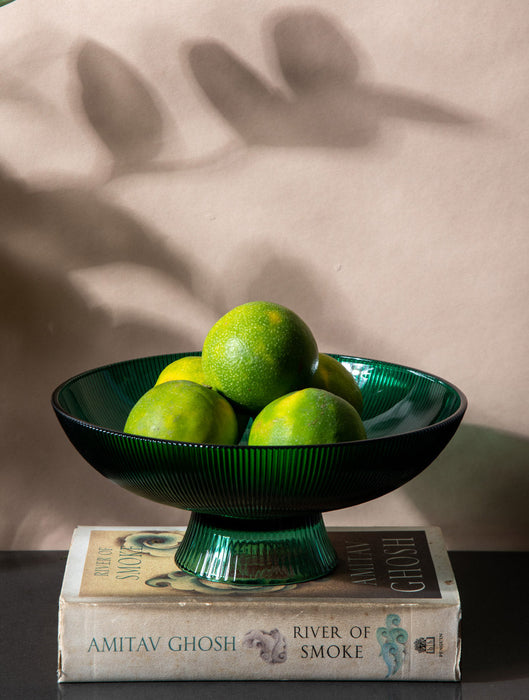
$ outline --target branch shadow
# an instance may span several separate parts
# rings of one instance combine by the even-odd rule
[[[345,352],[344,348],[351,347],[351,336],[354,331],[354,309],[349,317],[338,322],[332,311],[336,300],[342,296],[331,276],[327,276],[316,266],[312,266],[305,260],[279,253],[268,240],[252,241],[252,257],[260,262],[257,267],[246,264],[247,246],[242,246],[239,252],[235,252],[232,261],[236,276],[240,287],[236,288],[234,282],[230,285],[235,295],[228,297],[227,309],[244,301],[264,299],[284,305],[295,310],[298,315],[304,319],[310,319],[310,326],[317,338],[324,338],[327,345],[322,351],[340,348]],[[322,288],[326,290],[325,295],[321,293]]]
[[[117,511],[122,518],[130,511],[131,521],[137,521],[142,512],[148,513],[150,504],[141,504],[113,485],[104,484],[105,499],[100,499],[101,481],[59,436],[60,429],[51,410],[50,399],[52,388],[67,377],[94,366],[137,356],[193,349],[185,323],[169,328],[147,320],[117,320],[108,312],[94,306],[73,284],[71,272],[116,261],[137,264],[158,271],[188,298],[199,299],[204,286],[196,282],[200,273],[189,254],[168,247],[157,233],[129,212],[109,201],[95,188],[78,185],[53,189],[34,188],[4,170],[0,170],[0,297],[2,301],[2,322],[0,330],[0,373],[5,400],[0,408],[3,439],[3,485],[10,497],[3,505],[1,523],[4,547],[34,538],[39,542],[49,534],[40,530],[39,521],[76,523],[83,509],[78,488],[83,483],[83,503],[90,504],[86,519],[111,516]],[[79,470],[71,468],[78,462]],[[113,503],[109,497],[114,489]]]
[[[327,269],[316,260],[286,254],[267,238],[257,238],[250,241],[243,241],[239,248],[234,250],[230,260],[230,268],[220,271],[226,287],[223,313],[244,301],[264,299],[286,305],[308,322],[319,343],[321,352],[352,354],[370,357],[374,355],[385,358],[395,357],[397,349],[385,333],[359,326],[355,305],[347,305],[341,275],[346,275],[350,280],[348,288],[354,288],[354,270],[338,268]],[[336,314],[336,308],[347,308],[346,313]],[[250,261],[248,255],[249,249],[252,255]],[[359,289],[358,298],[362,296]]]
[[[219,315],[226,310],[222,276],[204,283],[200,261],[192,257],[188,232],[176,232],[173,237],[183,242],[180,248],[169,246],[161,235],[132,212],[114,203],[103,189],[108,180],[78,182],[73,179],[65,186],[37,187],[18,178],[0,165],[0,261],[3,271],[0,283],[3,315],[0,353],[5,396],[9,397],[2,408],[5,431],[5,486],[14,494],[2,516],[2,528],[15,543],[20,530],[31,527],[32,510],[43,507],[70,522],[79,518],[78,478],[71,466],[76,459],[65,440],[49,440],[58,429],[49,405],[49,393],[55,384],[78,371],[128,356],[189,349],[190,338],[184,327],[170,331],[146,320],[116,324],[107,313],[90,305],[72,283],[71,272],[114,262],[136,264],[161,273],[206,308]],[[420,95],[363,81],[361,52],[333,21],[315,10],[282,13],[266,26],[273,48],[269,58],[277,62],[283,83],[279,88],[267,82],[226,47],[212,41],[196,42],[187,53],[192,74],[205,95],[247,145],[358,148],[374,145],[388,119],[396,118],[453,126],[475,126],[476,119],[457,109]],[[161,162],[167,122],[163,100],[136,69],[116,53],[92,40],[79,45],[73,69],[78,91],[80,112],[111,160],[110,177],[175,168],[178,164]],[[348,333],[325,319],[323,302],[315,292],[314,275],[295,260],[284,260],[270,248],[259,270],[248,280],[244,295],[275,299],[287,279],[291,285],[281,300],[312,319],[317,312],[320,332],[341,345]],[[113,508],[124,518],[128,508],[139,525],[138,511],[152,509],[117,488]],[[101,480],[95,476],[82,484],[94,518],[110,508],[97,505]],[[42,95],[24,91],[24,100],[42,100]],[[105,491],[114,488],[105,481]]]
[[[58,275],[65,276],[71,270],[119,261],[146,265],[157,269],[171,276],[188,288],[192,287],[191,263],[183,252],[175,254],[156,233],[129,212],[109,201],[93,188],[76,185],[61,188],[41,189],[32,188],[0,171],[0,205],[5,226],[0,245],[8,244],[20,249],[27,248],[28,256],[40,250],[40,265],[55,267]]]
[[[97,174],[99,178],[71,179],[64,185],[37,186],[20,178],[0,164],[0,245],[2,317],[0,353],[3,388],[6,400],[1,407],[4,456],[2,471],[9,502],[2,508],[1,528],[8,547],[21,541],[41,541],[48,533],[38,532],[28,535],[40,521],[76,522],[81,513],[77,483],[82,480],[84,497],[89,499],[92,516],[115,511],[107,497],[99,507],[101,483],[96,475],[72,471],[71,462],[83,464],[64,439],[50,440],[50,436],[61,431],[50,408],[50,392],[62,379],[88,368],[129,357],[193,349],[184,318],[170,329],[150,320],[115,321],[115,316],[96,307],[75,286],[75,272],[115,263],[141,266],[160,274],[176,295],[182,295],[193,305],[215,313],[221,296],[214,280],[201,280],[201,268],[187,248],[175,246],[128,209],[116,204],[103,190],[109,179]],[[111,177],[153,170],[164,139],[163,105],[140,74],[118,55],[90,40],[80,45],[74,68],[79,97],[78,107],[111,159]],[[127,508],[132,512],[131,522],[152,508],[116,488],[114,504],[121,503],[120,517],[126,516]],[[189,244],[189,235],[176,230],[173,238]],[[25,92],[29,108],[41,95]],[[10,100],[17,96],[10,90],[1,99]],[[105,493],[110,493],[114,486],[105,483]]]
[[[227,46],[212,40],[193,42],[187,49],[187,57],[192,75],[210,103],[247,145],[297,147],[360,148],[374,145],[391,119],[397,119],[434,124],[446,127],[474,127],[480,122],[476,116],[432,97],[364,81],[361,53],[352,38],[345,35],[334,20],[318,10],[288,10],[274,17],[265,27],[270,46],[269,61],[277,66],[283,85],[273,85],[239,57]]]

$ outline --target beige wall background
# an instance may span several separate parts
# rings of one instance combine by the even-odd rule
[[[385,359],[434,372],[458,384],[469,397],[469,408],[459,433],[433,465],[408,485],[374,502],[325,515],[328,525],[440,525],[452,549],[526,549],[529,545],[528,309],[529,5],[525,0],[331,0],[324,3],[269,0],[162,0],[148,2],[60,0],[47,3],[17,1],[0,8],[0,298],[1,444],[0,545],[4,548],[66,548],[76,524],[184,525],[188,514],[135,497],[104,479],[78,456],[61,431],[50,405],[51,390],[68,376],[95,366],[135,356],[199,349],[210,325],[231,306],[253,299],[272,299],[295,309],[313,329],[322,350]]]

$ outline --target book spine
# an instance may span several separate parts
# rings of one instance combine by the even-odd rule
[[[262,605],[240,600],[236,603],[209,605],[192,602],[82,602],[61,600],[59,608],[59,682],[161,680],[422,680],[459,681],[460,634],[460,605],[399,602],[309,603]]]

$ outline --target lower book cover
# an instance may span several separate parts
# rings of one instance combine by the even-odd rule
[[[141,528],[79,527],[74,531],[59,601],[58,682],[177,680],[410,680],[459,681],[461,607],[458,590],[439,528],[327,528],[339,561],[332,574],[315,581],[279,586],[242,586],[215,583],[186,574],[177,568],[173,558],[186,528],[164,527]]]

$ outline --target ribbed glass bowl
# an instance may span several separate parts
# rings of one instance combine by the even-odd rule
[[[155,356],[124,361],[87,371],[64,382],[53,392],[52,405],[65,432],[75,449],[100,473],[131,492],[154,501],[191,511],[188,528],[176,556],[176,565],[194,575],[228,583],[284,583],[314,579],[329,573],[337,563],[323,522],[322,513],[366,502],[400,487],[425,469],[440,453],[456,432],[468,404],[462,392],[450,382],[422,371],[382,361],[341,355],[333,355],[357,379],[364,397],[363,419],[368,438],[361,441],[310,446],[261,447],[244,444],[225,446],[186,443],[134,436],[122,431],[131,407],[155,382],[165,365],[193,352]]]

